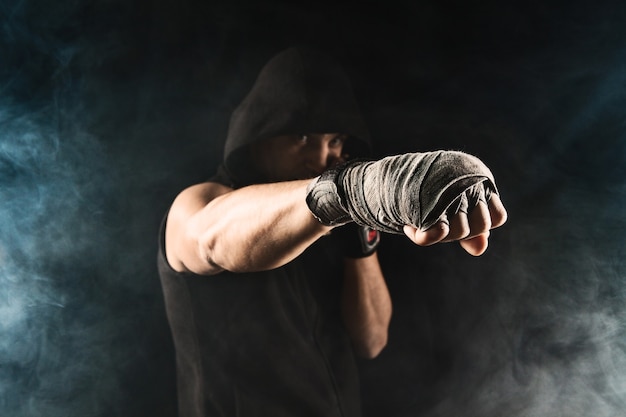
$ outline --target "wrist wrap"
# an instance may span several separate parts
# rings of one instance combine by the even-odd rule
[[[351,161],[325,171],[308,185],[307,190],[306,202],[310,210],[319,222],[327,226],[336,226],[345,224],[353,220],[342,201],[342,194],[337,184],[337,179],[340,173],[348,166],[352,164],[358,163],[358,161]]]

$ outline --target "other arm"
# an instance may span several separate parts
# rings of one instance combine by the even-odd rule
[[[343,319],[357,355],[369,359],[376,357],[387,344],[388,330],[392,312],[392,305],[388,289],[381,270],[376,252],[365,258],[344,258],[344,283],[342,305],[342,311]]]

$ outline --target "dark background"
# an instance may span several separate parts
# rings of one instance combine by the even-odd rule
[[[367,416],[525,416],[610,417],[626,415],[626,173],[626,5],[617,1],[553,3],[541,2],[379,2],[375,4],[296,6],[289,2],[120,1],[0,1],[0,416],[174,416],[175,408],[173,351],[155,264],[157,230],[166,209],[180,189],[206,178],[220,161],[229,115],[247,91],[262,65],[281,48],[301,44],[322,48],[340,59],[349,73],[376,143],[376,156],[441,148],[463,150],[481,157],[493,171],[509,214],[508,224],[492,233],[489,251],[477,259],[466,254],[454,243],[418,249],[399,236],[384,235],[380,254],[395,306],[389,345],[378,359],[361,363]]]

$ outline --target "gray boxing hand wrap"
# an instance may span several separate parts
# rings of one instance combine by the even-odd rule
[[[410,225],[424,231],[439,221],[446,221],[447,217],[461,211],[471,210],[480,201],[488,202],[492,192],[497,193],[494,177],[484,163],[474,156],[459,151],[438,151],[423,153],[412,153],[387,157],[377,161],[353,161],[327,171],[309,183],[306,200],[310,210],[322,224],[336,226],[352,221],[379,231],[402,235],[404,225]]]

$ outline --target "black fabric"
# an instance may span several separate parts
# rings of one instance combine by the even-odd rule
[[[361,416],[358,374],[352,348],[340,317],[343,260],[336,241],[327,236],[320,239],[295,260],[277,269],[255,273],[221,273],[210,277],[173,271],[166,259],[164,239],[165,218],[159,241],[158,267],[176,352],[180,417],[294,417],[357,417]],[[318,133],[343,133],[349,135],[350,152],[364,154],[369,153],[369,136],[359,113],[347,78],[339,66],[327,57],[306,49],[292,47],[271,60],[262,71],[250,93],[233,114],[225,147],[224,162],[210,180],[235,189],[248,185],[265,182],[255,169],[247,150],[249,144],[281,134]]]
[[[252,184],[259,180],[260,174],[254,171],[254,165],[247,151],[248,145],[266,139],[285,134],[328,133],[340,133],[349,135],[345,151],[351,156],[367,156],[371,150],[370,136],[361,114],[353,92],[351,84],[344,70],[337,61],[326,55],[312,49],[293,47],[281,52],[269,61],[261,71],[249,93],[232,114],[224,152],[224,165],[230,176],[240,186]]]
[[[337,256],[340,251],[327,236],[321,239],[296,260],[278,269],[258,273],[240,274],[224,272],[215,276],[202,276],[174,271],[167,262],[164,247],[164,232],[162,228],[158,258],[158,267],[176,352],[180,417],[248,417],[253,416],[294,417],[355,417],[360,416],[359,391],[355,359],[340,319],[341,260]]]
[[[374,229],[366,226],[362,226],[352,222],[335,228],[333,228],[331,235],[337,241],[342,251],[343,256],[355,259],[371,256],[376,250],[380,242],[380,233]]]

